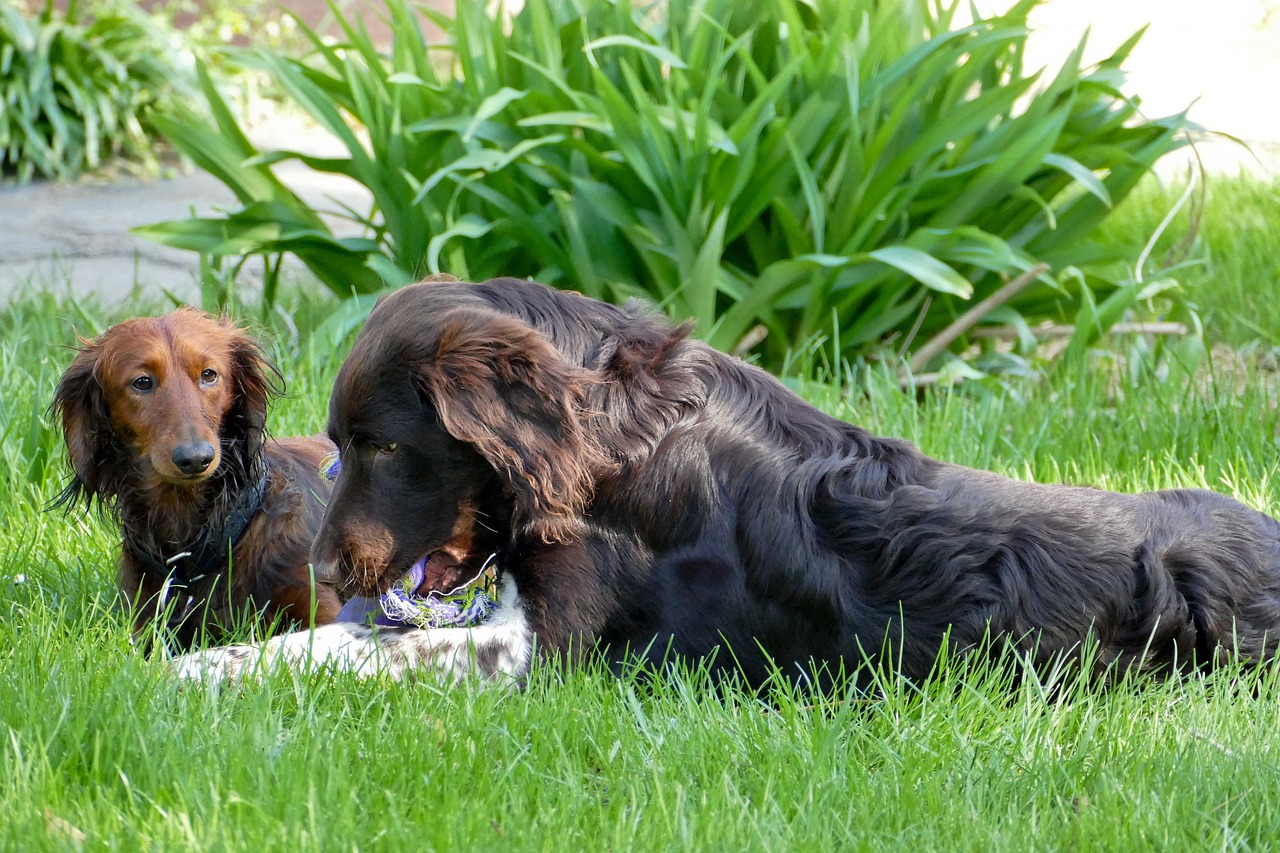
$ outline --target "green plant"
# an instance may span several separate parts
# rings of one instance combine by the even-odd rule
[[[0,171],[13,173],[21,183],[37,175],[53,179],[66,179],[101,166],[110,157],[126,157],[154,167],[156,160],[153,143],[147,132],[146,117],[181,81],[185,73],[176,51],[169,46],[168,33],[131,3],[114,0],[91,0],[82,9],[74,0],[60,13],[52,0],[46,0],[43,12],[31,17],[22,3],[0,3]]]
[[[174,144],[237,191],[244,207],[223,217],[152,225],[140,232],[168,244],[216,255],[294,252],[336,293],[365,293],[441,269],[468,278],[523,274],[609,300],[647,294],[675,315],[697,319],[698,333],[723,349],[758,348],[771,365],[819,334],[835,338],[842,358],[853,358],[891,341],[905,353],[949,327],[968,307],[1043,261],[1048,268],[973,321],[1013,324],[1023,330],[1045,318],[1117,318],[1152,291],[1115,264],[1140,248],[1104,246],[1093,237],[1098,225],[1160,156],[1181,144],[1182,116],[1147,121],[1121,88],[1123,64],[1138,35],[1093,68],[1081,68],[1082,45],[1051,78],[1021,67],[1028,15],[1039,0],[1021,0],[1006,14],[957,26],[958,1],[798,0],[669,0],[641,7],[609,0],[528,0],[513,21],[462,0],[453,19],[432,14],[451,39],[441,74],[406,0],[386,0],[396,35],[390,54],[381,55],[362,27],[334,11],[344,39],[333,45],[308,30],[315,54],[304,61],[261,50],[257,59],[291,99],[346,145],[350,157],[323,159],[288,151],[258,152],[233,125],[221,97],[206,78],[212,125],[187,110],[159,123]],[[290,158],[361,182],[374,199],[369,212],[346,211],[367,228],[368,240],[339,240],[270,173],[270,164]]]
[[[285,14],[280,4],[265,0],[158,0],[150,5],[158,15],[182,28],[184,38],[194,51],[207,59],[215,59],[219,50],[237,44],[251,43],[277,49],[304,46],[295,39],[294,19]]]
[[[1275,347],[1280,343],[1280,304],[1262,294],[1280,280],[1280,252],[1276,251],[1276,235],[1280,233],[1280,179],[1263,180],[1247,175],[1213,174],[1191,189],[1196,204],[1185,204],[1164,238],[1155,246],[1153,255],[1161,266],[1174,266],[1190,248],[1190,261],[1177,273],[1186,292],[1201,306],[1205,325],[1216,341],[1233,346],[1256,345]],[[1108,222],[1104,237],[1118,244],[1132,243],[1154,232],[1155,226],[1188,190],[1186,176],[1164,183],[1153,177],[1146,179]]]

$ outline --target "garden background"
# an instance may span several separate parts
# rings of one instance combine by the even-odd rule
[[[178,103],[153,108],[139,87],[139,131],[82,175],[23,174],[51,151],[0,157],[0,434],[0,846],[4,849],[887,849],[1273,849],[1280,837],[1280,668],[1235,667],[1209,677],[1128,681],[1113,690],[944,662],[929,684],[882,683],[874,695],[723,697],[695,671],[653,686],[592,672],[538,672],[522,694],[285,673],[239,691],[177,690],[162,662],[137,653],[113,594],[116,535],[107,520],[44,511],[67,474],[47,404],[76,336],[186,300],[232,311],[268,340],[289,386],[270,417],[278,435],[323,430],[328,386],[366,303],[341,297],[294,253],[238,234],[236,246],[263,250],[244,262],[199,231],[196,250],[159,246],[130,227],[232,218],[248,205],[232,191],[244,148],[201,160],[200,146],[244,126],[256,152],[301,148],[324,161],[351,152],[298,97],[318,85],[351,116],[379,117],[319,72],[303,74],[307,38],[265,6],[209,3],[195,18],[124,19],[112,32],[138,26],[135,44],[173,46],[189,76]],[[485,121],[424,125],[433,156],[477,159],[435,162],[411,191],[444,226],[415,234],[440,262],[484,269],[493,257],[460,247],[513,242],[501,229],[528,218],[532,234],[588,197],[612,230],[550,244],[539,268],[502,270],[597,282],[606,297],[626,296],[627,276],[594,268],[593,240],[615,240],[673,315],[702,314],[701,333],[714,336],[739,303],[738,329],[717,342],[768,366],[819,407],[882,434],[907,437],[936,457],[1029,479],[1129,490],[1208,486],[1280,515],[1276,390],[1280,333],[1280,186],[1277,171],[1280,8],[1269,0],[1219,3],[1055,0],[1027,10],[1034,28],[1021,67],[1051,69],[1026,90],[1041,93],[1091,26],[1081,70],[1105,59],[1146,21],[1152,28],[1123,61],[1120,91],[1143,102],[1121,125],[1087,124],[1106,110],[1071,113],[1062,126],[1104,128],[1113,147],[1094,151],[1071,134],[1008,163],[1019,179],[1008,185],[975,179],[1025,134],[984,140],[1036,101],[999,102],[1017,76],[1003,47],[983,54],[1001,74],[979,74],[971,46],[939,62],[930,96],[872,104],[865,129],[943,112],[984,91],[993,110],[966,135],[913,150],[928,124],[858,146],[842,112],[811,139],[697,123],[758,84],[747,69],[707,107],[645,21],[612,3],[530,3],[597,11],[624,41],[523,43],[562,55],[584,137],[562,131],[538,85],[476,46],[469,78],[490,84],[470,102],[400,77],[392,88],[430,90],[440,109],[470,108]],[[253,188],[297,218],[316,210],[353,274],[394,277],[403,244],[336,215],[334,197],[362,214],[369,187],[272,154],[248,168],[275,170],[302,206],[260,174]],[[820,14],[837,21],[787,55],[799,70],[754,52],[761,73],[795,74],[768,97],[775,109],[805,106],[809,85],[840,63],[821,51],[822,34],[859,33],[839,11],[875,3],[749,3],[789,19],[791,36]],[[760,177],[733,178],[751,140],[779,142],[788,183],[740,248],[706,253]],[[1248,144],[1200,133],[1119,188],[1128,128],[1188,108],[1191,121]],[[851,152],[875,147],[894,156],[864,161],[904,177],[883,186],[886,242],[838,247],[876,217],[848,216]],[[4,45],[40,8],[0,0],[0,150],[18,151],[21,77]],[[618,163],[695,164],[705,148],[721,160],[670,172],[693,177],[669,199],[642,181],[619,181],[627,205],[603,189]],[[1025,290],[964,323],[967,309],[1045,259],[1064,259]],[[1077,104],[1118,106],[1087,70],[1063,83]],[[747,272],[772,264],[779,301],[750,301]],[[225,100],[230,124],[184,136],[211,107],[210,90]],[[886,302],[851,300],[835,324],[805,308],[839,303],[851,292],[889,294]],[[621,98],[574,70],[587,51],[596,54]],[[737,193],[719,230],[707,194],[729,183]],[[490,47],[540,31],[489,29],[469,18]],[[520,202],[501,223],[471,197]],[[266,51],[251,62],[222,53],[226,41]],[[554,135],[590,141],[564,160]],[[708,35],[676,55],[694,73],[690,55],[717,42]],[[194,226],[170,226],[151,234],[180,243]],[[952,7],[903,2],[929,21]],[[376,91],[376,68],[343,64]],[[933,44],[969,24],[959,9]],[[648,114],[626,78],[658,97]],[[1078,239],[1055,242],[1074,221],[1087,219]],[[372,27],[372,45],[390,50],[389,31]],[[531,196],[508,168],[548,190]],[[987,2],[978,12],[1004,15],[1013,4]],[[183,148],[220,178],[179,159]],[[1017,43],[1010,26],[988,44]],[[979,191],[985,203],[947,207]],[[209,69],[203,90],[190,59]],[[724,182],[693,181],[713,167]],[[892,325],[851,325],[895,314]],[[656,212],[635,223],[625,208]]]

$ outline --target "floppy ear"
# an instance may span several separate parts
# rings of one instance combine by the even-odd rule
[[[51,412],[60,422],[73,473],[72,479],[51,504],[67,510],[80,501],[90,508],[96,498],[100,507],[112,505],[119,492],[118,472],[124,467],[120,462],[123,446],[113,431],[106,394],[96,373],[101,347],[96,343],[81,338],[81,346],[75,358],[58,383],[50,408]]]
[[[283,380],[278,369],[266,356],[260,344],[244,330],[224,317],[222,324],[228,338],[232,366],[233,400],[231,408],[224,419],[223,434],[228,438],[243,441],[245,466],[261,455],[264,446],[267,412],[270,398],[283,389]]]
[[[515,318],[489,311],[458,311],[440,321],[441,333],[435,353],[426,353],[417,372],[446,429],[454,438],[470,444],[497,470],[514,493],[516,518],[533,527],[546,542],[562,541],[571,537],[575,521],[592,495],[595,479],[614,465],[584,423],[586,389],[598,379],[588,371],[567,365],[545,336]]]

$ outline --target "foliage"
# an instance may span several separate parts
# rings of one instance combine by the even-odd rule
[[[32,17],[24,4],[0,3],[0,171],[13,173],[21,183],[37,175],[53,179],[66,179],[99,167],[109,158],[123,156],[153,167],[157,161],[154,146],[147,132],[147,116],[187,75],[177,51],[170,44],[170,32],[126,0],[89,0],[82,11],[78,2],[65,3],[65,12],[59,12],[52,0],[46,0],[43,11]]]
[[[992,295],[1008,280],[1044,261],[1049,271],[975,320],[1018,325],[1030,346],[1029,325],[1044,319],[1073,319],[1090,326],[1082,341],[1167,287],[1116,263],[1137,256],[1139,246],[1107,247],[1094,238],[1099,224],[1161,155],[1182,144],[1183,116],[1148,120],[1122,88],[1122,65],[1138,40],[1137,34],[1095,67],[1081,68],[1082,44],[1052,76],[1022,69],[1028,15],[1039,0],[1022,0],[1005,14],[962,25],[956,17],[959,1],[799,0],[668,0],[639,8],[610,0],[528,0],[512,21],[475,0],[459,1],[454,20],[434,15],[452,42],[434,57],[406,0],[386,0],[396,38],[384,56],[361,25],[336,13],[343,38],[335,45],[306,29],[315,51],[306,61],[260,50],[257,59],[289,97],[345,145],[350,156],[324,159],[290,151],[258,152],[244,137],[209,79],[203,80],[212,120],[185,109],[158,122],[173,144],[234,189],[243,207],[222,217],[158,224],[140,230],[151,238],[211,255],[294,253],[335,293],[367,293],[443,269],[465,279],[521,274],[611,300],[647,294],[676,316],[696,318],[699,334],[723,349],[745,349],[767,332],[760,351],[770,364],[819,335],[834,337],[844,359],[891,341],[904,351],[942,331],[975,301]],[[366,228],[367,239],[340,239],[269,171],[287,158],[356,180],[371,192],[370,210],[345,212]]]
[[[153,5],[157,14],[181,28],[184,39],[192,49],[206,59],[216,61],[218,49],[248,43],[279,49],[302,48],[305,44],[295,39],[294,20],[283,12],[279,4],[266,0],[158,0]]]

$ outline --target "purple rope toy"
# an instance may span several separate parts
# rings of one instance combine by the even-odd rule
[[[482,623],[496,608],[489,588],[493,580],[488,560],[475,577],[446,593],[434,591],[420,593],[425,580],[428,557],[424,556],[413,564],[406,576],[382,597],[355,597],[346,602],[337,615],[337,621],[393,627],[417,627],[424,628],[469,627]],[[335,451],[321,462],[320,473],[326,480],[335,481],[341,472],[341,457]]]

